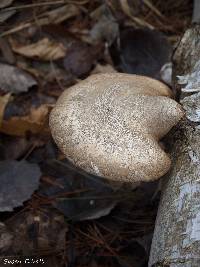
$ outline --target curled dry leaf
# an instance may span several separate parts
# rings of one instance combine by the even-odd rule
[[[12,39],[10,40],[13,51],[19,54],[29,58],[36,58],[38,59],[47,61],[52,60],[56,60],[64,57],[66,53],[66,49],[64,45],[63,44],[47,38],[44,38],[33,44],[25,45],[21,45]]]
[[[15,1],[13,0],[1,0],[0,4],[0,8],[4,8],[9,6]]]
[[[7,10],[9,11],[2,9],[5,8],[11,5],[14,0],[1,0],[0,3],[0,23],[2,23],[8,19],[9,18],[17,12],[14,10]]]
[[[94,11],[91,15],[92,18],[96,20],[96,22],[90,31],[90,40],[88,40],[92,43],[99,42],[105,39],[110,46],[116,38],[119,34],[119,26],[116,20],[113,16],[110,10],[107,6],[108,5],[103,4]]]
[[[0,38],[0,50],[5,61],[6,62],[9,64],[15,64],[16,60],[16,59],[9,43],[6,37],[4,38]]]
[[[160,71],[160,77],[162,81],[171,86],[172,86],[172,62],[168,62],[166,63],[162,66],[162,67]]]
[[[67,4],[52,10],[49,12],[48,10],[44,15],[44,19],[41,21],[43,25],[47,25],[51,23],[54,24],[58,24],[66,20],[78,15],[80,12],[79,8],[76,5],[72,4]]]
[[[6,64],[0,63],[0,89],[4,91],[4,92],[8,92],[18,94],[22,92],[27,92],[29,88],[37,84],[36,80],[30,75],[26,72],[19,68]]]
[[[6,106],[9,101],[11,94],[9,93],[5,95],[0,97],[0,127],[3,119],[4,113],[4,111]]]
[[[135,16],[131,7],[131,5],[130,5],[128,0],[119,0],[119,2],[121,6],[122,10],[124,13],[126,15],[135,23],[140,26],[145,27],[147,27],[151,29],[154,28],[151,25],[144,20],[140,19],[140,18]],[[134,4],[134,1],[133,2]]]
[[[38,26],[42,26],[52,24],[58,24],[79,14],[79,9],[77,6],[70,4],[69,5],[67,4],[51,11],[48,11],[44,13],[36,20],[35,19],[31,22],[24,23],[24,22],[21,24],[11,28],[11,29],[0,34],[1,37],[6,36],[12,33],[12,34],[35,25]],[[0,20],[1,18],[1,12],[0,14]],[[15,10],[12,11],[15,12]]]
[[[7,11],[1,10],[0,13],[0,23],[2,23],[6,21],[8,19],[17,12],[14,10]]]
[[[41,133],[48,134],[49,130],[48,125],[48,115],[51,107],[48,105],[43,105],[39,106],[41,107],[35,109],[31,109],[30,114],[26,116],[21,116],[23,117],[16,116],[12,117],[8,120],[3,120],[1,125],[0,132],[2,132],[9,135],[20,136],[25,136],[27,132],[30,132],[34,134]]]

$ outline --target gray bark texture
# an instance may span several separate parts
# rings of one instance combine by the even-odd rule
[[[179,94],[180,101],[186,113],[186,119],[181,122],[173,133],[170,134],[168,139],[171,150],[171,156],[173,160],[173,165],[164,185],[158,211],[149,262],[149,267],[200,267],[200,26],[196,25],[185,32],[173,56],[173,77],[174,87]]]

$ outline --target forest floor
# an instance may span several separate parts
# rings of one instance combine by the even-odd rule
[[[122,72],[146,75],[163,81],[171,85],[170,75],[166,80],[161,71],[162,66],[171,62],[171,56],[184,31],[191,25],[193,5],[190,0],[137,0],[133,1],[123,0],[54,0],[34,0],[30,1],[14,0],[0,0],[0,177],[0,266],[4,266],[5,262],[14,266],[30,266],[29,262],[38,266],[51,266],[126,267],[147,267],[148,258],[159,200],[157,190],[158,182],[143,184],[139,188],[130,189],[125,185],[119,188],[113,188],[104,180],[77,169],[68,162],[53,141],[48,124],[49,114],[60,94],[67,88],[94,73]]]

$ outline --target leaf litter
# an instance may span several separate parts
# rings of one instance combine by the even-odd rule
[[[170,68],[167,75],[163,72],[166,66],[171,66],[171,53],[185,29],[190,25],[193,7],[191,1],[159,1],[153,0],[123,1],[119,0],[103,1],[74,0],[40,1],[34,0],[30,3],[17,0],[0,2],[0,21],[1,25],[0,42],[0,177],[1,184],[0,193],[1,220],[0,225],[0,261],[6,257],[10,259],[18,261],[31,256],[34,260],[43,259],[48,266],[120,266],[129,266],[142,267],[147,266],[149,252],[158,204],[159,195],[154,196],[158,186],[156,182],[142,185],[136,187],[128,184],[111,184],[104,178],[90,175],[71,165],[55,145],[51,137],[48,125],[48,115],[57,98],[64,90],[93,73],[122,72],[143,74],[171,83]]]
[[[0,63],[0,89],[5,92],[9,92],[11,93],[18,94],[22,92],[26,92],[28,91],[30,87],[37,85],[37,83],[35,79],[28,73],[17,67],[6,64],[4,64]]]
[[[30,58],[34,58],[47,61],[56,60],[64,57],[66,53],[66,49],[62,43],[57,43],[47,38],[44,38],[35,43],[27,45],[21,45],[12,41],[11,42],[12,47],[13,51],[23,56]]]
[[[6,160],[0,162],[0,179],[1,183],[0,194],[0,211],[12,211],[16,207],[22,205],[24,201],[30,198],[31,194],[37,189],[39,180],[41,174],[39,166],[23,161]]]

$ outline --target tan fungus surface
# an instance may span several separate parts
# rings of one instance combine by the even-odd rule
[[[70,160],[77,166],[80,167],[88,172],[114,180],[120,180],[126,182],[149,181],[157,179],[163,175],[169,170],[171,163],[170,158],[159,145],[158,141],[183,117],[184,113],[181,107],[177,102],[170,98],[171,92],[167,86],[156,80],[142,76],[117,73],[109,73],[107,74],[98,74],[94,75],[64,91],[59,98],[55,107],[52,111],[50,117],[50,126],[53,137],[58,146],[66,156]]]

